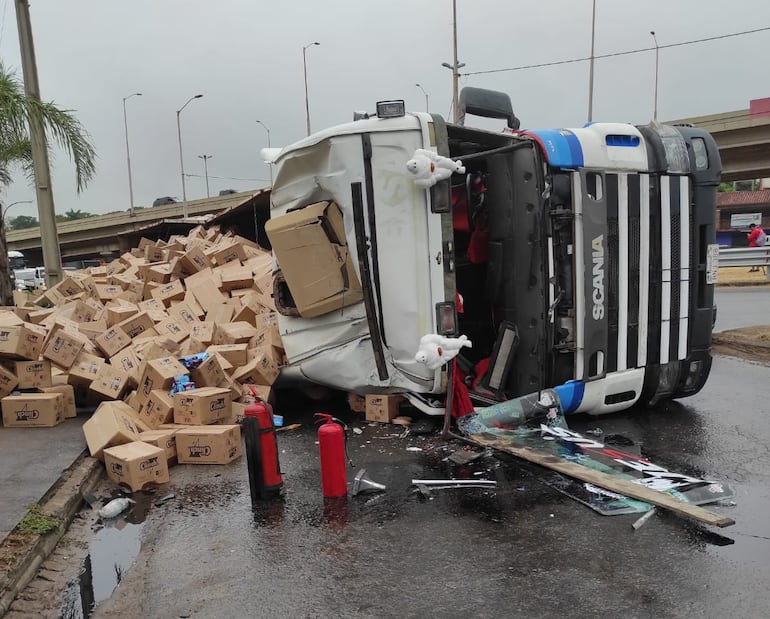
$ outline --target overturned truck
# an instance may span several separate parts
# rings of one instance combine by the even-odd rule
[[[714,318],[713,287],[716,278],[715,201],[721,166],[716,144],[707,131],[683,126],[590,123],[578,129],[521,130],[506,94],[466,87],[460,95],[460,121],[452,125],[436,114],[405,112],[402,101],[380,102],[376,114],[357,114],[354,122],[323,130],[280,150],[263,151],[275,167],[270,219],[266,228],[277,262],[274,284],[281,333],[289,363],[286,372],[320,384],[357,392],[409,392],[435,399],[448,389],[444,367],[433,370],[414,359],[423,334],[466,335],[472,342],[459,359],[472,393],[491,401],[506,400],[572,381],[579,386],[571,410],[599,414],[694,394],[703,387],[711,367],[710,344]],[[507,128],[500,133],[468,127],[464,114],[506,119]]]

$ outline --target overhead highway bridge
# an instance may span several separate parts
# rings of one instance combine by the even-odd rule
[[[184,203],[136,209],[133,216],[128,211],[57,223],[57,230],[63,264],[87,258],[114,258],[136,246],[143,236],[153,240],[173,234],[186,234],[192,227],[215,219],[232,225],[240,235],[257,241],[256,223],[267,219],[269,211],[269,190],[248,191],[187,202],[187,218],[183,216]],[[43,264],[39,227],[6,232],[8,249],[22,251],[27,259],[28,265]]]

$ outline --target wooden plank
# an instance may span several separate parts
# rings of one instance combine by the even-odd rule
[[[637,499],[707,524],[719,527],[725,527],[735,524],[734,520],[711,512],[701,507],[681,501],[667,493],[651,489],[645,486],[573,463],[539,450],[528,447],[518,447],[499,437],[489,434],[476,434],[469,436],[471,440],[480,445],[493,448],[566,475],[595,485],[631,498]]]

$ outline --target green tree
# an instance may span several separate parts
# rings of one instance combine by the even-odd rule
[[[49,149],[53,143],[63,149],[75,166],[77,191],[81,192],[94,175],[96,155],[90,137],[71,110],[62,109],[52,102],[44,102],[26,95],[22,82],[0,60],[0,186],[11,183],[14,169],[19,167],[29,177],[32,172],[31,146],[29,128],[30,119],[38,119],[43,127]],[[0,216],[0,302],[7,305],[12,302],[12,293],[8,268],[4,221]]]
[[[21,215],[10,219],[8,223],[8,229],[13,230],[17,230],[30,228],[39,226],[39,222],[36,217],[30,216]]]
[[[95,216],[95,215],[90,213],[79,210],[70,209],[69,211],[65,212],[64,216],[64,220],[69,221],[74,220],[78,220],[88,218]]]

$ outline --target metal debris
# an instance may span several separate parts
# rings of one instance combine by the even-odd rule
[[[462,448],[457,450],[450,455],[447,459],[452,462],[459,465],[464,465],[474,461],[484,455],[485,451],[478,452]]]
[[[637,530],[649,521],[656,511],[656,507],[653,507],[639,518],[632,524],[633,529]]]
[[[175,498],[176,498],[174,493],[168,493],[159,499],[155,502],[155,506],[159,507],[171,500]]]

